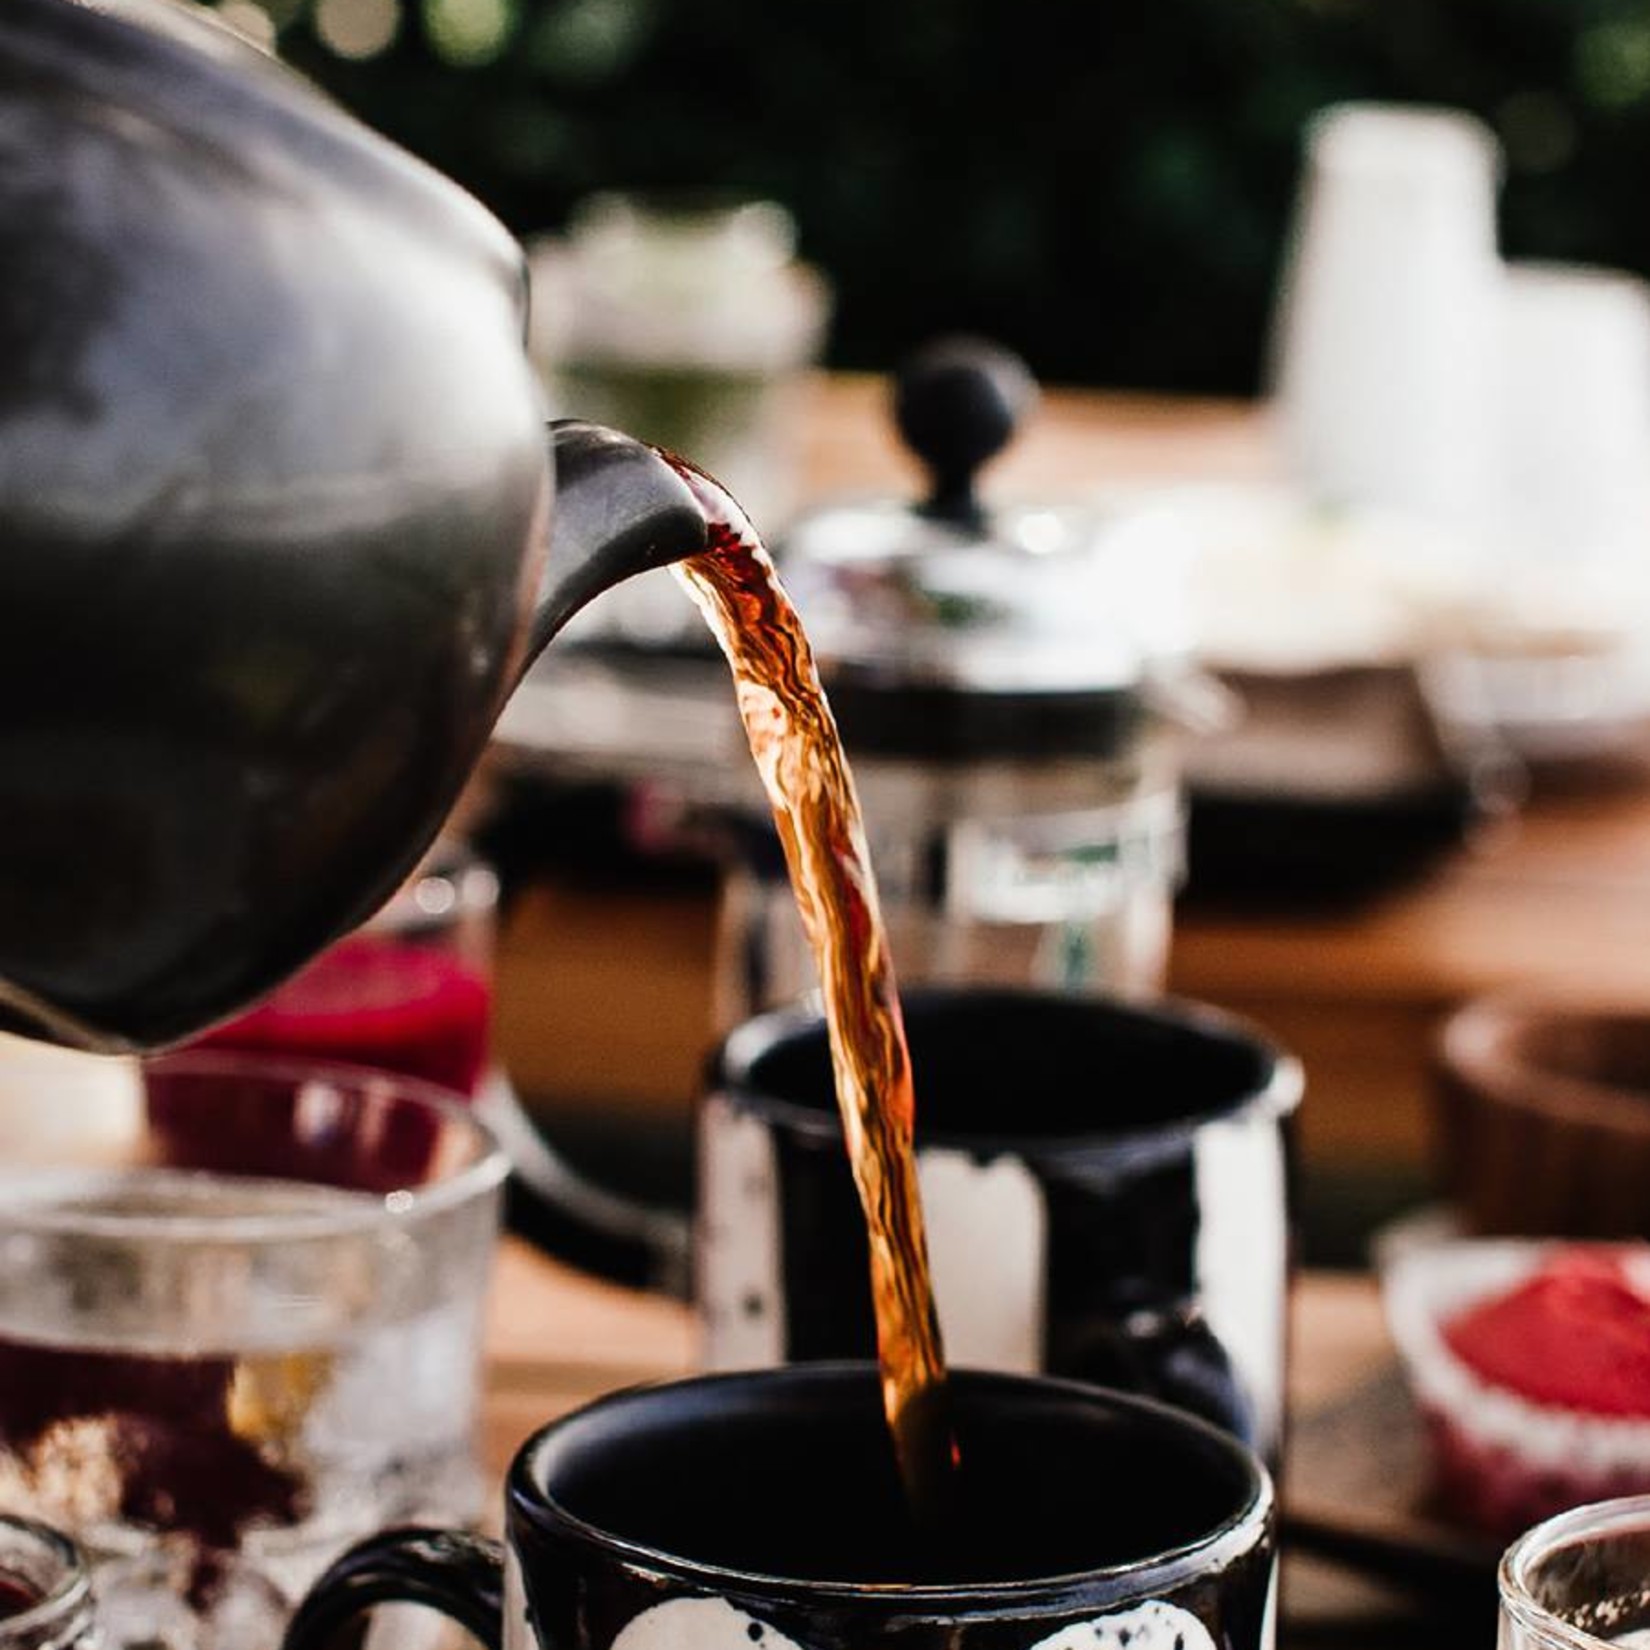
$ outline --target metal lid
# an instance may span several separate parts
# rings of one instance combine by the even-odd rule
[[[799,520],[778,548],[779,566],[806,625],[850,747],[936,755],[978,756],[1083,751],[1113,754],[1139,727],[1146,683],[1189,652],[1188,617],[1171,570],[1139,563],[1111,528],[1116,519],[1091,506],[1027,503],[988,509],[977,494],[977,473],[1010,439],[1038,398],[1035,383],[1019,358],[984,342],[956,338],[925,348],[895,378],[893,411],[902,437],[928,470],[929,493],[914,504],[887,500],[839,504]]]

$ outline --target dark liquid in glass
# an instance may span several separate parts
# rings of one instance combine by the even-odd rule
[[[0,1621],[26,1613],[42,1601],[36,1590],[16,1577],[0,1574]]]
[[[59,1346],[0,1336],[0,1444],[40,1494],[63,1493],[64,1474],[81,1474],[83,1495],[95,1496],[100,1483],[110,1504],[99,1509],[103,1516],[191,1537],[207,1547],[232,1548],[247,1528],[295,1523],[307,1509],[307,1489],[298,1472],[276,1460],[286,1410],[299,1410],[317,1379],[299,1356],[252,1357],[143,1355],[109,1349]]]

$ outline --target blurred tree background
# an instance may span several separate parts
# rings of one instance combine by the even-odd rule
[[[575,202],[598,188],[716,187],[777,198],[797,216],[804,255],[827,272],[838,295],[829,359],[837,366],[882,369],[934,331],[961,327],[989,333],[1022,352],[1045,381],[1220,392],[1252,392],[1261,382],[1266,327],[1307,118],[1322,105],[1350,97],[1453,104],[1481,114],[1506,146],[1502,244],[1509,255],[1605,263],[1650,273],[1650,219],[1637,192],[1650,173],[1650,0],[1164,0],[1129,6],[1065,0],[224,0],[225,9],[274,31],[282,54],[374,125],[468,186],[521,235],[562,227]]]

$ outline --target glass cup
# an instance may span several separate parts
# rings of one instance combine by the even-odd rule
[[[607,192],[580,201],[564,238],[539,238],[529,246],[534,300],[529,347],[555,403],[573,415],[624,429],[655,445],[689,454],[733,489],[754,521],[773,522],[788,516],[796,502],[807,370],[818,360],[830,309],[830,291],[822,273],[796,256],[797,227],[788,210],[773,200],[701,191]],[[647,641],[664,613],[658,603],[638,602],[629,583],[614,594],[621,615],[614,621],[604,600],[594,623],[616,623],[622,634]],[[677,609],[698,625],[690,604],[672,587]]]
[[[96,1628],[91,1581],[81,1555],[73,1542],[49,1527],[26,1519],[0,1517],[0,1650],[95,1650],[103,1641]]]
[[[206,1034],[197,1044],[337,1062],[402,1073],[473,1097],[490,1066],[493,949],[499,888],[492,869],[461,844],[443,843],[373,919],[332,946],[253,1009]]]
[[[123,1099],[111,1087],[92,1127],[43,1132],[38,1152],[14,1129],[0,1181],[0,1510],[43,1518],[79,1538],[100,1570],[120,1563],[122,1585],[180,1594],[202,1614],[216,1606],[224,1575],[253,1576],[289,1592],[306,1584],[343,1546],[385,1523],[423,1517],[468,1521],[481,1507],[476,1445],[481,1327],[505,1161],[484,1125],[446,1093],[394,1075],[216,1051],[189,1051],[133,1067]],[[50,1112],[54,1094],[42,1086],[36,1109]]]
[[[1650,1647],[1650,1496],[1636,1496],[1577,1507],[1534,1527],[1506,1552],[1499,1570],[1500,1611],[1499,1650],[1602,1650],[1605,1646]]]
[[[213,1580],[220,1601],[210,1617],[197,1615],[182,1597],[156,1597],[153,1588],[166,1567],[164,1555],[153,1553],[103,1570],[95,1590],[88,1565],[78,1545],[50,1526],[27,1519],[0,1516],[0,1650],[216,1650],[220,1645],[272,1643],[286,1615],[286,1604],[269,1584],[241,1572],[232,1561]]]

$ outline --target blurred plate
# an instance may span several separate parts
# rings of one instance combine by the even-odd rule
[[[1189,897],[1224,903],[1326,905],[1365,899],[1420,874],[1481,828],[1513,812],[1524,796],[1524,772],[1492,735],[1458,735],[1437,721],[1410,665],[1345,667],[1287,676],[1248,672],[1222,675],[1244,709],[1232,731],[1190,747],[1187,756]]]
[[[1427,1439],[1400,1367],[1394,1362],[1369,1380],[1311,1410],[1293,1415],[1287,1446],[1282,1528],[1287,1545],[1408,1587],[1437,1595],[1480,1597],[1493,1609],[1500,1546],[1438,1518],[1427,1503]]]
[[[1467,737],[1490,733],[1531,764],[1565,763],[1650,750],[1650,638],[1531,637],[1523,647],[1510,642],[1494,649],[1448,651],[1427,662],[1421,680],[1440,720]]]

